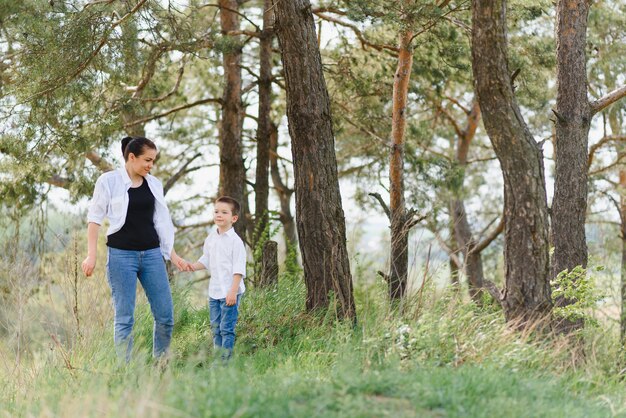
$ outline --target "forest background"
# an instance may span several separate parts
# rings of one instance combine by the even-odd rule
[[[0,244],[2,414],[9,416],[314,416],[366,416],[431,414],[445,416],[601,416],[626,414],[624,371],[626,238],[625,89],[626,2],[620,1],[432,1],[199,1],[0,1]],[[152,324],[144,298],[138,305],[136,359],[128,366],[117,365],[112,350],[112,315],[105,275],[104,236],[94,279],[81,277],[79,263],[85,252],[85,208],[97,176],[120,165],[119,139],[128,135],[148,136],[160,147],[154,174],[163,181],[176,228],[176,252],[194,260],[211,225],[212,200],[225,193],[244,202],[244,213],[236,229],[249,246],[249,292],[243,304],[236,360],[220,376],[211,365],[210,336],[205,302],[206,274],[169,272],[175,296],[176,325],[171,366],[162,372],[147,357]]]

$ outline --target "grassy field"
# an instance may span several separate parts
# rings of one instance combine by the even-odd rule
[[[264,290],[250,290],[243,301],[235,358],[226,367],[212,358],[208,314],[196,291],[186,287],[175,289],[176,326],[170,363],[164,370],[150,359],[152,325],[148,307],[142,298],[137,310],[135,357],[129,365],[118,363],[112,347],[112,329],[106,285],[96,281],[88,282],[78,289],[85,299],[78,318],[67,315],[64,334],[49,333],[49,339],[18,361],[6,343],[3,352],[1,416],[48,417],[233,417],[410,417],[414,416],[469,417],[587,417],[626,416],[626,391],[620,378],[615,338],[595,328],[582,336],[582,348],[574,351],[570,341],[517,333],[505,327],[501,312],[489,306],[481,308],[458,299],[455,294],[428,289],[419,306],[417,298],[399,310],[388,307],[382,283],[356,289],[359,322],[355,325],[338,322],[330,315],[304,315],[304,287],[299,277],[283,277],[277,287]],[[64,299],[71,312],[72,291],[46,297]]]

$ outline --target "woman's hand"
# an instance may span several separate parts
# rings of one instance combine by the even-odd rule
[[[88,255],[86,259],[82,262],[82,269],[84,273],[87,277],[91,276],[95,268],[96,264],[96,257],[91,255]]]
[[[97,241],[100,225],[93,222],[89,222],[88,226],[87,235],[88,246],[87,247],[87,258],[83,261],[81,266],[85,276],[89,277],[92,275],[96,265],[97,245]]]
[[[193,271],[189,262],[188,262],[173,252],[171,256],[171,260],[174,265],[182,272],[183,271]]]

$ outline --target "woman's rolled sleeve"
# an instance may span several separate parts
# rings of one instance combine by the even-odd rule
[[[171,253],[174,247],[175,232],[173,224],[169,218],[167,217],[160,220],[159,224],[155,224],[155,228],[159,237],[161,251],[164,258],[168,261],[171,257]]]
[[[101,226],[107,214],[108,203],[110,199],[110,195],[104,184],[104,180],[101,176],[97,181],[95,186],[93,195],[89,205],[87,219],[89,223],[93,222]]]
[[[163,256],[166,260],[170,260],[172,251],[174,247],[175,235],[175,229],[166,203],[164,198],[164,194],[162,184],[159,180],[151,176],[149,178],[149,185],[155,197],[156,201],[154,220],[155,229],[159,237],[161,252]]]

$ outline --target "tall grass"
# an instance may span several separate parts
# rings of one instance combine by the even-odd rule
[[[199,285],[186,285],[178,275],[174,286],[175,326],[170,364],[164,371],[151,360],[152,317],[144,296],[137,300],[134,359],[128,364],[118,362],[113,349],[110,298],[102,264],[93,279],[76,280],[71,244],[68,251],[48,261],[47,274],[60,273],[39,292],[29,294],[22,307],[28,314],[19,329],[15,322],[18,301],[5,300],[4,342],[0,347],[0,417],[27,416],[97,417],[244,416],[276,417],[483,416],[601,416],[626,415],[626,395],[620,375],[619,354],[615,329],[589,329],[581,337],[584,347],[581,354],[568,339],[511,331],[504,322],[502,312],[488,304],[481,308],[459,297],[458,292],[436,289],[431,283],[400,307],[389,306],[386,289],[381,281],[356,281],[357,324],[338,322],[331,312],[304,313],[305,287],[298,273],[283,274],[276,286],[263,289],[250,288],[242,301],[235,356],[226,367],[213,358],[208,311]],[[16,330],[28,345],[28,350],[15,351]]]

